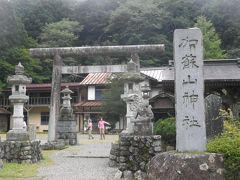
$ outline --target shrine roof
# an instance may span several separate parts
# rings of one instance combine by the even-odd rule
[[[82,80],[84,81],[80,82],[80,85],[92,85],[107,84],[108,82],[108,78],[110,77],[111,73],[90,73]]]
[[[90,100],[92,101],[84,101],[74,105],[76,107],[95,107],[102,106],[102,102],[100,101],[94,100]]]
[[[207,81],[240,81],[240,61],[237,59],[229,59],[225,60],[205,60],[204,63],[204,80]],[[174,67],[168,66],[169,67],[149,68],[141,68],[141,73],[146,76],[156,80],[159,82],[168,81],[173,81],[174,79]]]
[[[51,83],[42,83],[40,84],[29,84],[25,87],[27,87],[27,90],[38,90],[45,89],[43,90],[47,89],[51,89]],[[78,82],[75,82],[71,83],[61,83],[61,87],[62,89],[66,87],[67,86],[72,88],[77,87],[81,86],[80,85],[80,83]]]

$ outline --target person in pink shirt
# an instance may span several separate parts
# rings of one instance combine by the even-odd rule
[[[88,121],[88,129],[87,127],[88,131],[88,138],[90,139],[94,139],[93,135],[92,134],[92,130],[93,126],[92,121],[90,118]]]
[[[100,137],[101,141],[103,139],[105,139],[105,124],[106,124],[110,125],[111,124],[103,120],[103,118],[101,117],[98,123],[98,127],[100,132]]]

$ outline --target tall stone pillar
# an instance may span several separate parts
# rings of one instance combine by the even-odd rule
[[[29,98],[26,94],[26,84],[30,84],[33,80],[24,75],[24,67],[23,67],[20,62],[15,68],[15,75],[9,76],[7,80],[7,81],[12,87],[12,95],[8,97],[10,101],[13,105],[12,125],[12,129],[7,133],[7,140],[12,141],[20,141],[29,140],[29,136],[26,130],[26,129],[23,128],[24,124],[24,117],[23,113],[24,103],[26,103],[27,102]]]
[[[60,108],[60,100],[61,82],[61,78],[62,76],[61,71],[62,65],[62,61],[61,57],[57,54],[58,55],[55,55],[53,63],[52,79],[51,90],[51,98],[50,109],[50,113],[48,129],[48,140],[49,142],[53,142],[56,141],[56,132],[57,122],[59,118]]]

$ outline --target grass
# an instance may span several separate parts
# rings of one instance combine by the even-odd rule
[[[18,178],[22,178],[33,177],[37,175],[37,172],[38,168],[48,166],[53,164],[51,157],[56,151],[50,150],[52,151],[42,151],[43,155],[43,160],[40,161],[40,162],[33,164],[28,164],[8,163],[4,163],[4,165],[2,169],[0,171],[0,180],[14,180]]]

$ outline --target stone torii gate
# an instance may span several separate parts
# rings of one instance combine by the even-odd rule
[[[34,57],[53,58],[52,82],[51,87],[51,95],[50,114],[48,130],[48,141],[51,142],[56,141],[56,124],[58,120],[60,111],[60,100],[61,80],[62,74],[75,74],[86,73],[121,72],[127,72],[127,65],[111,65],[89,66],[62,66],[63,62],[62,57],[74,55],[84,56],[103,55],[121,55],[132,56],[133,61],[137,64],[139,70],[140,65],[139,61],[138,54],[155,53],[160,53],[160,54],[164,52],[164,44],[151,44],[149,45],[136,45],[114,46],[102,46],[80,47],[71,47],[49,48],[38,48],[30,49],[30,54]]]

